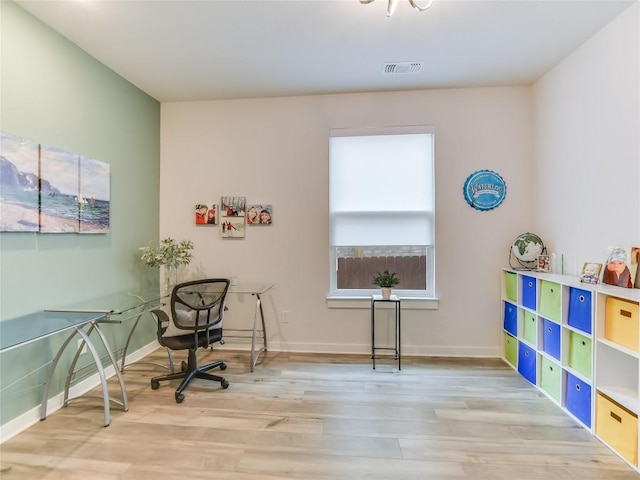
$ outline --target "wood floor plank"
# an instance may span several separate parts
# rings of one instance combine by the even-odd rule
[[[225,391],[218,384],[199,379],[187,388],[183,404],[175,404],[174,390],[178,382],[163,382],[157,391],[150,388],[150,378],[167,372],[160,366],[141,362],[127,368],[124,375],[129,393],[129,412],[113,406],[110,426],[104,429],[101,398],[82,397],[0,446],[0,475],[3,480],[148,480],[240,479],[245,480],[403,480],[427,478],[431,480],[640,480],[637,472],[499,359],[423,358],[407,357],[400,372],[392,361],[373,370],[367,356],[271,353],[264,355],[253,373],[248,370],[248,353],[223,349],[199,353],[201,362],[224,358],[228,366],[223,374],[231,384]],[[166,352],[160,349],[144,359],[166,364]],[[110,380],[110,391],[117,395],[117,383]]]

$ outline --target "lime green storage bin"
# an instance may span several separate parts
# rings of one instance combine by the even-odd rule
[[[535,313],[525,310],[523,314],[523,331],[522,335],[524,340],[530,344],[535,347],[537,346],[537,318]]]
[[[590,379],[592,376],[592,339],[573,331],[569,332],[569,351],[568,366],[586,377]]]
[[[515,302],[517,301],[517,275],[512,272],[505,272],[505,288],[506,298]]]
[[[540,300],[538,313],[545,318],[559,322],[561,321],[561,297],[562,289],[561,285],[553,282],[542,280],[540,283]]]
[[[562,390],[561,386],[562,372],[561,366],[545,356],[539,354],[540,364],[540,380],[539,387],[543,390],[552,398],[561,403],[561,394]]]
[[[517,368],[518,349],[517,347],[518,343],[516,338],[504,332],[504,342],[505,356],[505,360],[513,366]]]

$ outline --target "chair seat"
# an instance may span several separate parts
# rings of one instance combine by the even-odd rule
[[[191,332],[185,335],[163,337],[163,346],[164,346],[172,350],[187,350],[193,347],[194,343],[194,333]],[[217,328],[209,331],[208,338],[206,332],[198,332],[197,334],[198,338],[197,347],[202,348],[206,348],[212,343],[216,343],[222,341],[222,329]]]

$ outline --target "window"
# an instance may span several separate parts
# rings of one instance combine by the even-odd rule
[[[330,296],[364,296],[379,291],[371,282],[376,272],[387,269],[396,272],[401,281],[396,290],[400,295],[435,297],[434,250],[434,136],[432,128],[424,126],[363,130],[341,129],[331,130],[329,154],[330,158],[329,192],[331,280]]]

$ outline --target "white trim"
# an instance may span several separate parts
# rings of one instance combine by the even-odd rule
[[[370,309],[371,305],[371,297],[353,296],[328,296],[326,299],[328,308],[357,309]],[[401,304],[401,308],[404,310],[437,310],[439,307],[439,298],[434,298],[404,297],[400,296]]]

